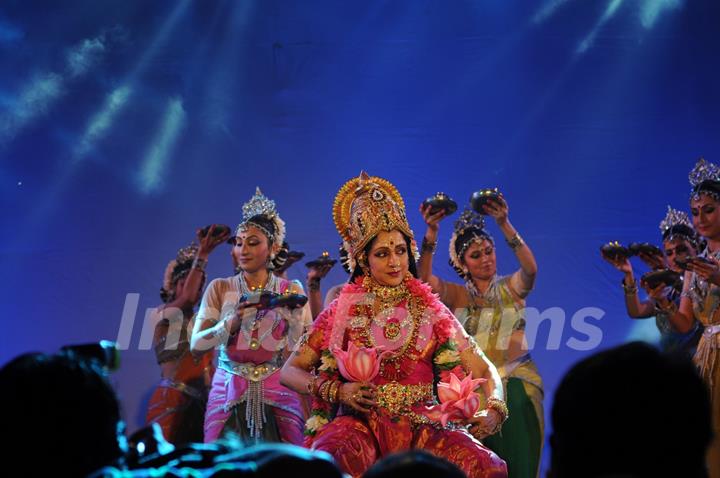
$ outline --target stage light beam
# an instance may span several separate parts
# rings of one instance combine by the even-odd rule
[[[615,14],[622,4],[624,0],[611,0],[608,5],[605,11],[594,27],[586,37],[581,41],[576,50],[576,54],[584,54],[593,44],[597,35],[602,28]]]
[[[132,88],[125,85],[114,89],[106,98],[103,108],[94,115],[89,122],[74,152],[74,158],[76,161],[82,159],[93,149],[95,145],[106,133],[112,124],[115,118],[128,101],[132,93]]]
[[[72,48],[67,53],[63,72],[50,72],[38,75],[18,94],[7,114],[0,116],[0,144],[5,143],[15,138],[17,134],[34,121],[46,115],[54,105],[66,92],[68,83],[85,75],[98,63],[107,49],[105,34],[101,34],[97,38],[86,39]]]
[[[533,16],[532,23],[537,25],[543,22],[548,19],[563,5],[569,2],[571,0],[550,0]]]
[[[140,188],[143,193],[148,194],[159,191],[162,187],[162,180],[164,172],[178,138],[180,132],[185,122],[186,115],[183,105],[182,100],[177,98],[169,101],[165,114],[165,118],[156,138],[145,157],[140,173]]]
[[[683,0],[643,0],[640,11],[640,21],[644,28],[651,29],[662,12],[682,8],[684,3]]]

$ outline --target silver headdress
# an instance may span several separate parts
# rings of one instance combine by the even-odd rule
[[[720,167],[708,161],[701,157],[698,161],[689,175],[690,184],[694,187],[696,187],[705,181],[709,180],[716,181],[720,181]]]
[[[668,205],[668,209],[667,213],[665,217],[660,223],[659,227],[662,234],[664,235],[674,227],[680,225],[688,226],[691,230],[693,228],[692,224],[686,212],[674,209]]]
[[[691,221],[686,212],[674,209],[668,205],[668,210],[666,216],[661,222],[659,226],[664,241],[671,241],[675,239],[683,239],[689,241],[693,246],[697,248],[698,238]]]
[[[470,245],[480,240],[487,240],[494,244],[493,238],[485,230],[484,217],[480,214],[471,209],[466,208],[454,225],[454,231],[451,237],[449,245],[449,263],[461,277],[465,277],[461,258]],[[463,241],[463,243],[458,249],[457,244],[458,239],[468,231],[472,231],[471,236]]]
[[[286,231],[284,222],[277,213],[275,201],[268,198],[262,193],[259,187],[256,187],[256,191],[253,197],[243,205],[243,219],[236,229],[236,233],[246,228],[251,225],[261,230],[270,240],[274,244],[282,245],[285,240]],[[263,216],[274,224],[274,231],[270,231],[267,227],[255,221],[249,221],[256,216]]]
[[[193,261],[198,251],[198,246],[193,242],[188,246],[180,249],[177,254],[176,259],[171,260],[166,267],[163,279],[163,284],[161,290],[161,298],[166,301],[172,298],[172,289],[177,281],[186,273],[190,270]]]
[[[689,182],[693,188],[691,198],[696,199],[702,194],[706,194],[714,198],[715,200],[720,202],[720,167],[708,161],[701,157],[689,174]]]

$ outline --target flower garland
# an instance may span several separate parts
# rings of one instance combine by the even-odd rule
[[[424,317],[436,318],[432,328],[437,343],[433,356],[433,361],[439,372],[440,380],[447,381],[451,372],[461,379],[467,376],[461,363],[456,336],[456,321],[429,286],[414,278],[410,277],[404,281],[410,293],[409,307],[417,307]],[[368,346],[360,335],[354,336],[352,325],[356,325],[352,319],[368,313],[367,305],[351,304],[346,309],[348,317],[338,317],[338,310],[343,311],[342,307],[337,305],[329,314],[316,320],[315,327],[323,331],[322,351],[319,365],[316,370],[318,383],[328,380],[344,380],[339,372],[336,359],[330,351],[332,339],[343,342],[337,345],[344,349],[347,340],[353,340],[364,346]],[[403,378],[411,373],[420,357],[420,352],[416,350],[416,342],[412,341],[402,355],[384,359],[381,368],[385,373],[385,377],[394,380]],[[311,414],[305,424],[305,446],[311,446],[314,435],[333,419],[338,408],[314,395]],[[362,285],[363,278],[359,277],[356,281],[343,286],[338,303],[342,301],[344,294],[367,294],[366,289]],[[333,323],[340,320],[347,320],[349,337],[331,337]],[[399,359],[401,363],[399,367],[392,362]],[[364,327],[369,328],[370,323],[366,322]],[[415,330],[420,326],[416,321]]]

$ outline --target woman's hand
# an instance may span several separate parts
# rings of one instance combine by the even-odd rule
[[[363,413],[367,413],[378,404],[375,400],[376,394],[376,388],[375,384],[356,382],[349,382],[341,384],[339,391],[339,402]]]
[[[638,255],[639,258],[653,270],[663,269],[668,268],[664,257],[662,254],[649,254],[641,251]]]
[[[439,230],[439,223],[445,216],[445,210],[441,209],[433,214],[431,211],[433,207],[429,204],[425,206],[421,205],[420,210],[424,220],[430,230],[435,231]]]
[[[653,288],[649,286],[645,281],[641,281],[641,285],[645,290],[649,297],[650,297],[656,301],[660,301],[666,298],[666,292],[665,294],[666,285],[663,283],[658,284],[657,286]]]
[[[198,229],[196,233],[198,242],[199,242],[198,255],[203,256],[207,256],[220,244],[226,242],[230,235],[230,233],[226,231],[221,236],[214,236],[213,234],[216,228],[214,223],[203,237],[202,230]]]
[[[471,425],[468,431],[475,437],[478,439],[482,439],[493,434],[498,430],[502,423],[502,416],[495,409],[485,409],[476,414],[473,418],[469,419],[468,422]]]
[[[233,335],[239,331],[242,325],[243,319],[248,316],[256,313],[256,311],[258,303],[251,303],[246,300],[238,303],[235,307],[235,314],[229,319],[230,327],[228,331],[230,335]]]
[[[693,258],[688,261],[688,270],[694,272],[703,279],[716,285],[720,285],[720,268],[718,265],[717,261],[707,259],[707,263],[704,259]]]
[[[488,199],[487,203],[483,205],[483,209],[485,213],[493,217],[498,225],[502,225],[508,221],[509,211],[509,207],[505,199],[501,197],[497,199]]]
[[[601,253],[602,258],[604,259],[620,271],[626,274],[629,274],[633,272],[632,266],[628,258],[616,256],[617,257],[610,257],[606,255]]]
[[[327,264],[319,266],[310,268],[307,275],[307,282],[315,281],[319,281],[318,282],[326,276],[332,268],[333,268],[334,264]]]

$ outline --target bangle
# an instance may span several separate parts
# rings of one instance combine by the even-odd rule
[[[338,401],[338,396],[341,383],[340,381],[333,381],[331,387],[330,386],[329,398],[329,402],[332,403],[337,403]]]
[[[434,254],[436,250],[437,245],[437,241],[433,242],[430,241],[425,237],[424,236],[421,245],[421,252],[427,252],[431,254]]]
[[[634,280],[630,286],[626,284],[624,278],[621,283],[625,294],[627,296],[631,296],[637,293],[638,289],[636,284]]]
[[[207,264],[207,260],[197,257],[195,257],[193,261],[192,266],[193,269],[197,269],[204,272]]]
[[[524,245],[524,242],[520,235],[516,232],[512,237],[508,239],[506,237],[506,242],[510,248],[514,251],[523,245]]]
[[[311,291],[318,291],[320,288],[320,279],[318,278],[315,278],[308,280],[307,285],[308,283],[308,289]]]
[[[328,389],[331,384],[331,381],[327,380],[326,380],[319,386],[317,394],[320,399],[327,402],[328,401],[327,392]]]
[[[491,397],[486,400],[486,409],[493,410],[500,414],[501,418],[500,426],[507,420],[509,413],[506,403],[502,400],[495,397]]]

